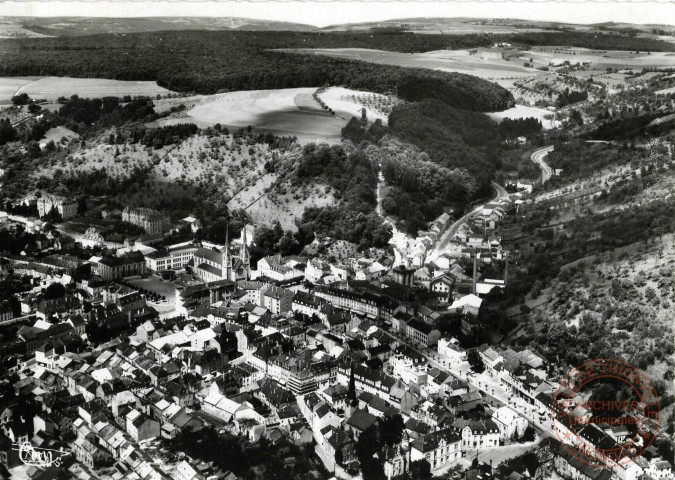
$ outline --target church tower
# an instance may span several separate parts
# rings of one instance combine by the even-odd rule
[[[244,225],[242,232],[243,236],[242,237],[242,245],[240,255],[241,260],[244,270],[245,270],[246,280],[250,280],[250,258],[248,250],[247,240],[246,225]]]
[[[358,408],[358,401],[356,395],[355,381],[354,372],[354,361],[351,362],[350,376],[347,396],[345,404],[345,419],[350,418]]]
[[[224,251],[223,258],[222,272],[222,276],[224,279],[231,280],[232,278],[232,259],[230,250],[229,235],[229,223],[226,228],[226,235]]]

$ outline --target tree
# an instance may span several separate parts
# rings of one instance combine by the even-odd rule
[[[522,442],[531,442],[535,440],[536,436],[536,432],[534,428],[530,425],[528,425],[525,430],[521,438]]]
[[[28,105],[27,109],[29,113],[34,114],[35,114],[42,110],[41,109],[40,105],[33,103],[32,103]]]
[[[474,349],[469,351],[467,359],[470,365],[472,371],[476,373],[481,373],[485,370],[485,366],[477,350]]]
[[[381,449],[381,443],[379,437],[377,428],[373,425],[360,435],[356,445],[356,452],[358,460],[361,465],[361,469],[364,480],[378,480],[384,478],[383,464],[373,456]]]
[[[21,94],[14,96],[11,98],[12,104],[19,106],[28,104],[29,100],[30,100],[29,96],[25,93],[21,93]]]
[[[400,443],[403,437],[404,423],[400,413],[387,418],[380,423],[380,440],[385,445],[391,447]]]
[[[53,283],[45,289],[45,300],[50,300],[60,298],[65,295],[65,287],[60,283]]]
[[[410,463],[410,478],[417,480],[429,480],[432,478],[431,471],[431,466],[429,462],[424,459],[420,459],[422,460],[417,460]]]

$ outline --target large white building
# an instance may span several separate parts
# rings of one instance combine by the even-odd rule
[[[146,260],[146,266],[150,271],[159,272],[167,270],[180,270],[186,267],[193,258],[198,247],[190,246],[183,247],[167,250],[160,250],[150,253],[145,256]]]
[[[432,469],[436,469],[458,460],[462,457],[462,440],[459,434],[451,428],[447,428],[420,437],[414,440],[410,444],[410,461],[426,460],[430,464]]]
[[[45,195],[37,199],[37,207],[40,218],[46,215],[48,215],[53,207],[64,220],[74,217],[77,213],[77,203],[65,197],[53,195]]]

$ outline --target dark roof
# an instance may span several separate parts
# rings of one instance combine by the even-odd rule
[[[377,417],[363,410],[357,409],[353,414],[347,421],[347,424],[356,429],[362,431],[366,430],[377,422]]]

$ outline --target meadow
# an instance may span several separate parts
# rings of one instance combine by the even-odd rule
[[[390,103],[387,96],[365,92],[361,92],[339,87],[333,87],[328,89],[304,88],[240,91],[214,95],[197,96],[174,99],[163,99],[156,102],[158,112],[164,112],[183,103],[187,109],[147,125],[152,127],[183,123],[194,123],[201,127],[213,126],[218,123],[222,126],[232,129],[251,127],[256,131],[268,132],[281,136],[296,136],[300,143],[314,142],[336,144],[341,143],[341,130],[353,116],[361,117],[361,108],[366,108],[368,119],[373,120],[379,118],[386,122],[387,114],[376,106]],[[333,114],[323,108],[313,96],[317,92],[318,97],[335,113]]]
[[[25,92],[33,99],[55,101],[60,97],[69,97],[74,94],[84,98],[100,98],[108,96],[121,97],[126,95],[135,96],[147,96],[166,95],[172,93],[171,91],[159,86],[154,81],[128,81],[93,78],[46,77],[0,77],[0,105],[7,105],[11,103],[11,97]]]

